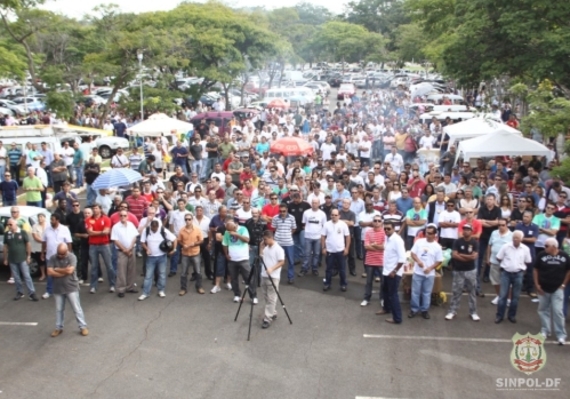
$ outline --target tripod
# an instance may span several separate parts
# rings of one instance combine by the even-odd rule
[[[262,258],[258,255],[256,255],[253,264],[246,282],[245,288],[241,298],[237,312],[233,322],[237,321],[246,293],[249,291],[250,284],[255,284],[255,277],[261,275],[256,271],[259,270],[262,264],[270,281],[276,293],[284,311],[291,325],[292,321],[289,315],[285,305],[275,284],[272,277],[267,271],[267,267],[264,262]],[[253,316],[253,312],[254,304],[252,299],[251,304],[249,322],[248,335],[247,340],[250,341],[250,336]]]

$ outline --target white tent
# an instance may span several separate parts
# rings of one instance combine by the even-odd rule
[[[462,153],[464,160],[481,157],[510,156],[523,156],[528,155],[545,156],[549,154],[550,150],[540,143],[513,133],[505,129],[501,129],[493,133],[463,141],[459,144],[458,153]]]
[[[475,117],[443,128],[444,133],[448,134],[449,138],[448,146],[452,145],[457,141],[482,136],[503,130],[521,136],[521,132],[505,124],[486,118]]]
[[[178,133],[185,133],[194,129],[193,125],[190,123],[169,117],[162,113],[158,113],[152,115],[146,120],[135,125],[128,129],[129,133],[141,136],[159,136],[163,135],[168,137],[174,131]]]

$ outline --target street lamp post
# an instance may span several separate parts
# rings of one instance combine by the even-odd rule
[[[142,72],[142,67],[143,53],[140,49],[137,53],[137,57],[139,64],[139,73],[140,93],[140,110],[141,122],[144,121],[144,110],[143,93]]]

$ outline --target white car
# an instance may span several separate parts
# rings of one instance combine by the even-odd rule
[[[10,110],[16,113],[21,115],[25,115],[27,113],[26,112],[23,106],[14,102],[10,100],[4,99],[0,99],[0,107],[9,109]]]
[[[47,209],[30,206],[18,206],[20,213],[20,217],[24,219],[29,227],[29,236],[30,240],[33,240],[31,233],[31,228],[38,223],[38,215],[42,214],[46,215],[46,223],[49,225],[51,214]],[[5,207],[0,207],[0,257],[1,261],[0,264],[3,265],[4,232],[7,228],[5,223],[10,219],[11,215],[10,211],[12,207],[7,206]],[[30,266],[30,275],[33,277],[39,273],[39,268],[37,263],[32,259]]]
[[[92,143],[92,148],[97,148],[100,156],[104,159],[109,159],[114,155],[119,148],[125,149],[129,149],[129,142],[126,138],[111,136],[101,136]],[[91,133],[83,133],[81,134],[71,134],[58,136],[62,146],[64,142],[77,142],[81,144],[84,137],[94,135]]]

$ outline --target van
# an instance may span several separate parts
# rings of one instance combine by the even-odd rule
[[[234,117],[234,113],[230,111],[224,111],[218,112],[212,111],[214,112],[207,112],[198,114],[193,117],[190,121],[194,126],[195,131],[204,119],[206,124],[208,127],[212,121],[215,125],[219,130],[218,134],[223,137],[227,133],[231,133],[231,129],[230,122]]]
[[[279,88],[272,88],[267,90],[265,94],[264,100],[269,103],[271,101],[275,99],[281,99],[290,101],[292,99],[297,99],[302,98],[301,105],[304,105],[313,103],[315,97],[314,93],[310,88],[306,87],[283,87]]]

